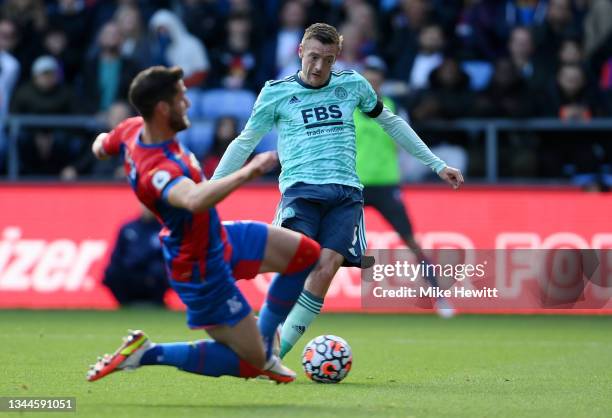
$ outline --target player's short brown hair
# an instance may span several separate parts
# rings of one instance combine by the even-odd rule
[[[155,107],[159,101],[164,101],[170,103],[178,91],[176,83],[183,78],[183,71],[180,67],[176,66],[170,68],[162,66],[154,66],[140,72],[133,80],[130,86],[128,95],[130,103],[145,119],[150,119],[153,115]]]
[[[328,24],[322,23],[314,23],[307,28],[304,34],[302,39],[302,43],[309,39],[315,39],[324,44],[334,44],[338,46],[338,50],[342,48],[343,37],[340,35],[335,27]]]

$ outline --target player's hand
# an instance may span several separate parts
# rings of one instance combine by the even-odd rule
[[[93,144],[92,145],[92,151],[95,156],[100,160],[105,160],[103,159],[109,158],[108,157],[104,151],[102,144],[104,139],[109,134],[106,132],[101,132],[96,138]]]
[[[278,157],[276,151],[270,151],[262,153],[256,155],[246,166],[249,170],[249,180],[256,178],[270,171],[275,168],[278,164]]]
[[[447,166],[442,170],[438,173],[439,177],[451,185],[454,189],[458,189],[464,182],[462,174],[460,170],[449,166]]]

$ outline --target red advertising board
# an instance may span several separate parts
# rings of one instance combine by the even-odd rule
[[[122,185],[2,185],[0,190],[0,308],[87,308],[112,309],[117,306],[111,295],[100,283],[120,225],[138,214],[139,206],[130,189]],[[589,194],[577,190],[474,188],[454,191],[443,188],[427,188],[417,187],[404,189],[404,197],[419,241],[424,248],[491,249],[536,248],[550,249],[561,248],[612,248],[612,196],[608,194]],[[270,221],[273,217],[279,194],[275,186],[254,186],[241,189],[218,206],[223,220],[246,219]],[[336,277],[326,300],[325,309],[329,311],[356,311],[361,309],[360,270],[342,268]],[[369,248],[390,249],[402,247],[401,240],[378,214],[368,209],[366,215]],[[260,277],[240,285],[254,306],[259,306],[267,285],[267,277]],[[171,297],[172,306],[180,308],[180,302]]]

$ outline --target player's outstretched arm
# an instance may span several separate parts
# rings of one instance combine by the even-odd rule
[[[104,160],[110,157],[108,155],[104,150],[103,143],[104,139],[108,136],[108,132],[103,132],[98,135],[92,145],[92,151],[95,157],[100,160]]]
[[[212,180],[217,180],[229,175],[240,169],[251,154],[263,135],[254,133],[247,125],[247,128],[235,139],[229,145],[221,159],[211,179]]]
[[[197,184],[190,179],[184,178],[172,186],[168,194],[168,200],[171,205],[186,209],[192,212],[202,212],[213,206],[224,199],[228,195],[244,183],[256,178],[273,169],[278,163],[278,159],[275,152],[267,152],[258,155],[245,166],[237,171],[223,178]]]
[[[274,125],[274,93],[267,82],[261,91],[254,106],[253,111],[240,135],[230,143],[219,163],[211,179],[216,180],[220,179],[240,169],[244,164],[262,138]]]
[[[457,190],[464,181],[460,170],[450,167],[433,153],[406,121],[392,112],[385,106],[382,111],[375,119],[384,130],[401,146],[411,154],[434,171],[444,180]]]

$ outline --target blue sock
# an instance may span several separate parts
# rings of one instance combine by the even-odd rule
[[[183,371],[214,377],[225,375],[245,377],[253,377],[257,374],[252,367],[242,360],[228,347],[212,340],[202,340],[194,342],[186,342],[157,344],[144,353],[140,365],[163,365],[174,366]]]
[[[261,334],[264,340],[266,351],[266,356],[270,357],[274,335],[280,323],[284,321],[291,310],[303,289],[304,283],[308,275],[315,266],[312,266],[298,273],[288,274],[277,274],[274,278],[268,290],[266,300],[259,313],[258,326]]]

